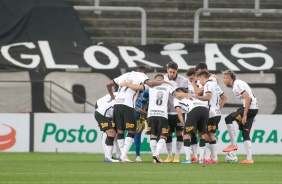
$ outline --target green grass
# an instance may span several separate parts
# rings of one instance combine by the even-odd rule
[[[185,184],[198,183],[239,183],[243,184],[254,183],[282,183],[282,155],[253,155],[255,164],[246,165],[225,163],[224,159],[224,155],[219,155],[220,164],[191,164],[169,163],[156,164],[152,163],[152,159],[150,154],[142,154],[143,163],[103,163],[103,154],[87,154],[65,153],[1,153],[0,155],[0,184],[5,183],[41,183],[45,184],[62,183],[72,183],[83,184],[87,183],[102,184],[125,184],[138,183],[147,184],[151,183],[158,184],[174,184],[181,183]],[[242,160],[245,156],[239,154],[239,160]],[[134,154],[128,156],[133,160]],[[182,160],[185,155],[181,155]],[[165,158],[164,154],[162,157]]]

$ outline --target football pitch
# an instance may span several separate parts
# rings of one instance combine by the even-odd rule
[[[140,183],[147,184],[152,183],[156,184],[199,183],[233,183],[250,184],[263,183],[282,183],[282,155],[253,155],[255,163],[250,165],[234,164],[229,164],[225,162],[224,155],[219,155],[219,164],[192,164],[166,163],[156,164],[152,163],[152,158],[150,154],[143,154],[142,157],[143,162],[139,163],[107,163],[103,162],[103,154],[97,154],[60,153],[6,153],[2,152],[0,155],[0,184],[9,184],[13,183],[24,184],[34,183],[51,184],[56,183],[93,184],[123,184]],[[244,159],[245,155],[238,155],[240,161]],[[132,153],[129,158],[134,160],[134,156]],[[184,155],[181,155],[181,159],[184,159]],[[161,155],[164,160],[165,155]]]

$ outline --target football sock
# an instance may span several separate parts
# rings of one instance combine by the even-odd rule
[[[209,158],[210,160],[211,153],[209,141],[208,143],[206,140],[205,144],[204,157],[204,159],[208,160]]]
[[[244,140],[244,144],[247,156],[247,160],[252,160],[251,144],[251,141],[249,140],[245,141]]]
[[[160,138],[160,139],[157,143],[157,145],[155,153],[157,155],[159,155],[161,151],[165,144],[166,140],[162,138]]]
[[[217,154],[217,150],[216,146],[217,148],[216,144],[216,140],[212,141],[208,144],[210,145],[211,157],[212,160],[218,160]]]
[[[113,148],[114,137],[110,137],[108,135],[105,141],[106,146],[105,147],[105,154],[108,159],[111,159],[112,158],[112,154]]]
[[[141,140],[141,133],[137,132],[136,133],[134,139],[134,143],[135,147],[136,157],[139,156],[140,156],[140,152]]]
[[[134,139],[131,137],[126,137],[124,143],[124,148],[123,148],[121,157],[124,158],[122,157],[126,156],[129,151],[129,150],[132,145]]]
[[[198,144],[192,144],[191,146],[191,150],[193,157],[197,158],[198,150]]]
[[[191,146],[190,148],[191,144],[190,139],[184,139],[184,151],[186,156],[186,160],[190,160],[191,159],[190,156],[191,150]]]
[[[154,155],[156,151],[157,144],[157,140],[153,138],[151,138],[150,142],[150,146],[152,154]]]
[[[204,158],[205,144],[205,139],[200,139],[200,146],[199,144],[200,151],[199,160],[203,160]]]
[[[116,158],[120,158],[121,154],[121,151],[118,145],[117,138],[117,136],[115,136],[114,143],[114,145],[116,149]]]
[[[233,123],[231,124],[227,124],[227,127],[229,135],[231,140],[231,144],[234,146],[238,145],[237,144],[236,140],[236,136]]]
[[[172,138],[173,137],[169,136],[167,138],[166,144],[168,155],[168,157],[172,158]]]
[[[183,137],[181,136],[177,136],[176,148],[175,157],[179,158],[179,157],[183,143]]]
[[[124,147],[124,134],[118,134],[117,140],[118,144],[118,145],[119,146],[121,153]]]
[[[104,132],[103,132],[102,136],[102,140],[103,150],[106,158],[106,146],[105,142],[107,137],[107,134]]]

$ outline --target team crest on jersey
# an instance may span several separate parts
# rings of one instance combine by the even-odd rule
[[[150,132],[151,131],[151,127],[147,127],[147,132]]]
[[[188,126],[190,127],[186,127],[185,131],[188,132],[192,132],[190,131],[194,130],[195,127],[193,126]]]
[[[109,127],[108,126],[108,122],[103,122],[105,123],[101,123],[101,128]]]
[[[134,128],[134,124],[126,123],[126,128]]]

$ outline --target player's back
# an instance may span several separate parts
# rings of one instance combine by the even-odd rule
[[[150,96],[149,100],[148,117],[153,116],[159,116],[167,118],[168,105],[169,95],[173,93],[175,89],[170,85],[166,84],[164,84],[150,88],[149,89],[149,96]]]
[[[137,99],[138,93],[139,91],[134,90],[125,86],[121,86],[123,87],[119,87],[118,92],[115,98],[115,104],[121,104],[126,105],[133,108],[135,107],[136,97]],[[118,84],[121,82],[125,80],[127,83],[136,84],[144,84],[144,82],[149,78],[143,73],[133,71],[125,74],[113,80]]]

